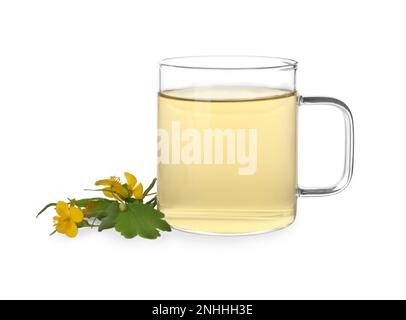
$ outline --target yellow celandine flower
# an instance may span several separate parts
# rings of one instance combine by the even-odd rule
[[[127,172],[124,173],[127,182],[128,190],[131,192],[135,199],[136,199],[140,200],[144,198],[143,193],[143,187],[142,183],[139,183],[137,186],[137,180],[135,176]]]
[[[118,200],[123,200],[127,199],[132,196],[136,199],[143,199],[143,187],[141,183],[137,184],[137,180],[135,176],[130,173],[126,172],[124,173],[126,180],[126,185],[121,184],[120,178],[113,176],[108,179],[104,179],[100,180],[95,183],[98,186],[107,186],[103,190],[104,195],[108,197],[117,199]]]
[[[96,181],[95,185],[98,186],[106,186],[103,190],[104,195],[108,197],[117,199],[118,200],[122,200],[127,199],[130,195],[128,189],[124,187],[121,183],[119,178],[114,176],[113,176],[108,179],[104,179]]]
[[[78,229],[77,224],[83,221],[84,215],[82,211],[79,208],[75,207],[71,204],[69,207],[66,202],[60,201],[57,204],[55,209],[58,215],[54,217],[54,225],[57,232],[64,234],[71,238],[75,237],[78,233]]]

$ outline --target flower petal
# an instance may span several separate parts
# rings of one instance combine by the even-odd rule
[[[135,186],[137,182],[137,180],[135,176],[130,173],[126,172],[124,174],[127,182],[128,188],[132,191]]]
[[[142,199],[144,198],[143,193],[143,187],[141,183],[137,185],[134,190],[133,193],[135,199]]]
[[[114,193],[113,195],[120,197],[121,199],[125,199],[129,197],[130,193],[123,185],[119,184],[112,186],[112,190]]]
[[[71,222],[66,223],[66,231],[65,233],[67,236],[72,238],[77,236],[78,232],[78,228],[75,222],[69,221]]]
[[[70,208],[70,213],[71,219],[73,222],[78,223],[83,221],[84,215],[82,211],[79,208],[73,207]]]
[[[68,227],[68,222],[61,222],[55,225],[56,229],[59,233],[65,234]]]
[[[111,190],[111,188],[105,188],[104,190],[103,188],[103,193],[106,197],[113,198],[114,198],[113,195],[109,190]]]
[[[115,181],[111,179],[104,179],[96,181],[95,185],[98,186],[102,185],[103,186],[111,186]]]
[[[67,203],[63,201],[58,201],[56,205],[55,209],[59,216],[61,216],[63,218],[69,217],[69,209]]]

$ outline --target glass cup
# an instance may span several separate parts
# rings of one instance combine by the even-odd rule
[[[160,84],[158,98],[158,205],[168,221],[174,228],[192,232],[222,234],[247,234],[265,232],[289,226],[295,220],[297,197],[302,196],[321,196],[334,194],[343,190],[350,182],[353,170],[353,119],[349,109],[341,100],[325,97],[304,97],[297,94],[296,87],[297,62],[289,59],[251,56],[202,56],[164,59],[160,64]],[[297,107],[302,105],[328,105],[340,109],[344,117],[345,131],[345,157],[343,175],[337,183],[331,186],[311,189],[299,187],[297,181]]]

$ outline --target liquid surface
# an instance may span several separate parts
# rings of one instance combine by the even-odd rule
[[[185,230],[200,232],[232,234],[263,232],[285,227],[294,221],[296,210],[297,164],[296,135],[297,107],[297,95],[293,92],[264,88],[240,87],[218,87],[214,88],[192,88],[168,91],[159,94],[159,106],[158,127],[168,134],[169,147],[163,148],[161,136],[159,151],[161,162],[158,166],[158,193],[159,207],[173,227]],[[224,134],[217,139],[208,139],[206,135],[208,131]],[[214,152],[207,157],[207,151]]]

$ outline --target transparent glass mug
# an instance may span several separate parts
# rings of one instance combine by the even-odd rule
[[[160,64],[160,87],[158,101],[158,205],[173,228],[200,233],[243,234],[264,232],[282,228],[291,224],[295,220],[297,197],[302,196],[321,196],[334,194],[343,190],[351,180],[353,168],[353,120],[349,108],[337,99],[325,97],[302,97],[297,94],[295,85],[297,62],[287,59],[268,57],[238,56],[203,56],[164,59]],[[333,186],[308,189],[297,186],[297,123],[298,105],[333,105],[343,112],[345,128],[345,158],[342,178]]]

